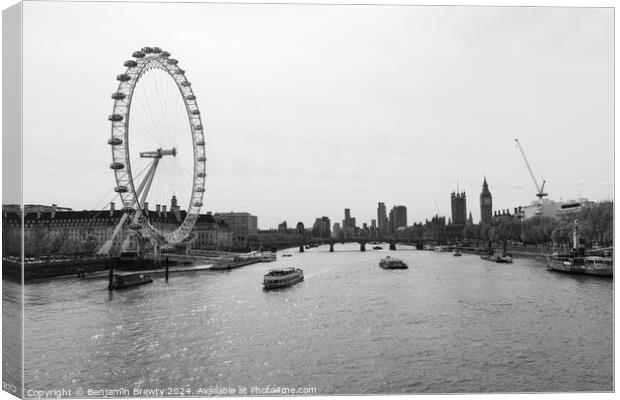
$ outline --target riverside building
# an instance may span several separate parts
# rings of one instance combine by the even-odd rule
[[[380,202],[378,203],[377,214],[377,218],[378,228],[381,233],[388,233],[389,225],[389,221],[387,215],[386,207],[384,202]]]
[[[389,223],[389,228],[390,226],[389,233],[395,233],[399,227],[407,227],[407,210],[405,206],[401,205],[399,206],[394,206],[390,212]]]
[[[53,206],[47,211],[40,210],[24,213],[24,239],[26,246],[25,251],[28,256],[71,254],[95,254],[111,237],[122,216],[124,211],[115,209],[115,203],[111,202],[108,210],[61,211]],[[216,219],[208,212],[199,216],[193,231],[194,237],[188,243],[192,249],[226,249],[232,246],[232,232],[224,221]],[[3,245],[4,255],[13,249],[21,249],[15,242],[21,239],[21,214],[14,211],[13,205],[3,206],[2,226],[3,230]],[[173,207],[169,212],[166,206],[157,205],[156,210],[149,210],[145,203],[145,214],[152,225],[158,229],[169,231],[176,229],[185,218],[187,212]],[[129,249],[135,248],[136,244],[129,230],[130,221],[128,218],[119,234],[115,237],[112,248],[113,253],[119,251],[124,241],[128,240],[127,244]]]
[[[257,217],[245,212],[230,212],[228,213],[215,213],[214,216],[217,219],[222,219],[231,228],[233,235],[233,239],[237,242],[245,243],[251,237],[256,237],[257,233]]]
[[[467,221],[466,198],[466,194],[463,190],[462,192],[451,192],[451,205],[452,217],[451,221],[453,225],[464,226]]]

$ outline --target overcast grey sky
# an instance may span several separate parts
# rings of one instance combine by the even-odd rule
[[[558,200],[583,196],[596,200],[613,197],[613,9],[298,5],[98,3],[27,2],[24,9],[24,203],[58,204],[80,210],[98,207],[114,185],[109,147],[111,100],[123,62],[142,46],[160,46],[178,58],[195,90],[207,130],[207,182],[204,211],[247,211],[258,216],[259,228],[275,227],[280,221],[312,223],[316,217],[329,216],[334,223],[343,219],[343,208],[350,208],[359,225],[376,217],[377,202],[407,205],[409,223],[431,217],[436,211],[434,198],[444,216],[450,214],[450,193],[457,185],[468,194],[467,208],[478,222],[481,185],[486,174],[496,208],[511,208],[534,201],[536,192],[513,138],[519,137],[538,179],[546,178],[549,197]]]

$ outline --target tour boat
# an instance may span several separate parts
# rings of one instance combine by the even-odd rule
[[[284,253],[283,255],[282,253],[282,257],[292,257],[292,254],[288,253]]]
[[[380,267],[386,269],[407,269],[408,267],[406,263],[399,259],[393,258],[389,256],[385,257],[387,258],[381,260],[379,264]]]
[[[153,282],[153,278],[148,275],[145,275],[141,273],[115,273],[109,286],[109,290],[121,289],[139,285],[148,284]]]
[[[372,249],[375,250],[381,250],[384,249],[380,246],[373,246]]]
[[[462,254],[458,248],[455,248],[453,251],[453,256],[461,256]]]
[[[303,270],[291,267],[287,268],[274,269],[270,270],[264,277],[264,289],[275,289],[288,287],[298,283],[304,280]]]

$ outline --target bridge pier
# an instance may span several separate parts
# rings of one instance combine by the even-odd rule
[[[365,243],[360,243],[360,251],[364,252],[365,251],[366,251],[365,247]]]
[[[302,253],[304,252],[304,246],[302,243],[299,248],[299,252]]]
[[[392,250],[396,250],[396,244],[394,243],[390,243],[389,245],[389,249]]]
[[[334,244],[332,243],[330,243],[330,250],[328,251],[333,252],[334,252]]]

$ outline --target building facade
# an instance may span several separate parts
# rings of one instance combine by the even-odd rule
[[[331,238],[331,230],[330,221],[328,217],[324,216],[320,218],[316,218],[312,231],[314,237],[323,238]]]
[[[332,233],[332,238],[338,239],[342,237],[342,232],[340,224],[340,223],[335,222],[337,223],[334,223]]]
[[[405,206],[399,205],[401,206],[395,206],[391,209],[389,219],[389,226],[388,233],[395,233],[399,227],[407,227],[407,210]]]
[[[216,220],[210,211],[206,214],[200,214],[193,231],[194,235],[194,239],[190,243],[190,248],[195,249],[202,249],[224,251],[229,251],[233,245],[233,235],[232,231],[226,223],[222,220]]]
[[[524,206],[522,207],[523,215],[523,219],[528,219],[534,217],[556,217],[561,209],[562,203],[558,202],[548,199],[538,200],[532,201],[530,205]]]
[[[466,196],[467,194],[464,191],[460,192],[451,192],[451,221],[453,225],[465,225],[467,222]]]
[[[386,203],[380,202],[378,203],[377,214],[377,218],[378,228],[381,233],[388,233],[389,227],[389,221],[387,215],[387,210],[385,204]]]
[[[342,228],[344,233],[344,237],[347,238],[354,237],[356,228],[356,219],[351,217],[350,210],[348,208],[344,210],[345,217],[343,221],[342,222]]]
[[[569,200],[563,203],[560,207],[556,214],[558,217],[563,216],[575,214],[580,212],[587,208],[594,207],[597,203],[590,201],[586,198],[578,198],[575,200]]]
[[[233,240],[239,243],[245,243],[252,237],[257,237],[257,217],[245,212],[230,212],[228,213],[214,213],[214,218],[223,220],[229,226],[233,234]]]
[[[111,239],[114,231],[124,214],[122,210],[116,210],[114,203],[110,203],[110,208],[106,210],[60,211],[52,206],[50,211],[40,211],[46,208],[42,208],[24,214],[24,240],[26,256],[84,254],[94,254],[107,242]],[[193,236],[188,241],[190,248],[230,248],[232,244],[232,231],[223,221],[217,221],[209,214],[201,214],[192,232]],[[3,249],[7,250],[7,254],[20,250],[21,244],[14,241],[21,240],[21,218],[19,212],[10,211],[11,207],[3,208]],[[186,211],[165,211],[144,211],[149,222],[154,228],[165,232],[177,229],[186,217]],[[129,228],[132,222],[128,218],[114,239],[109,253],[114,254],[123,249],[135,249],[137,244],[134,236]]]

